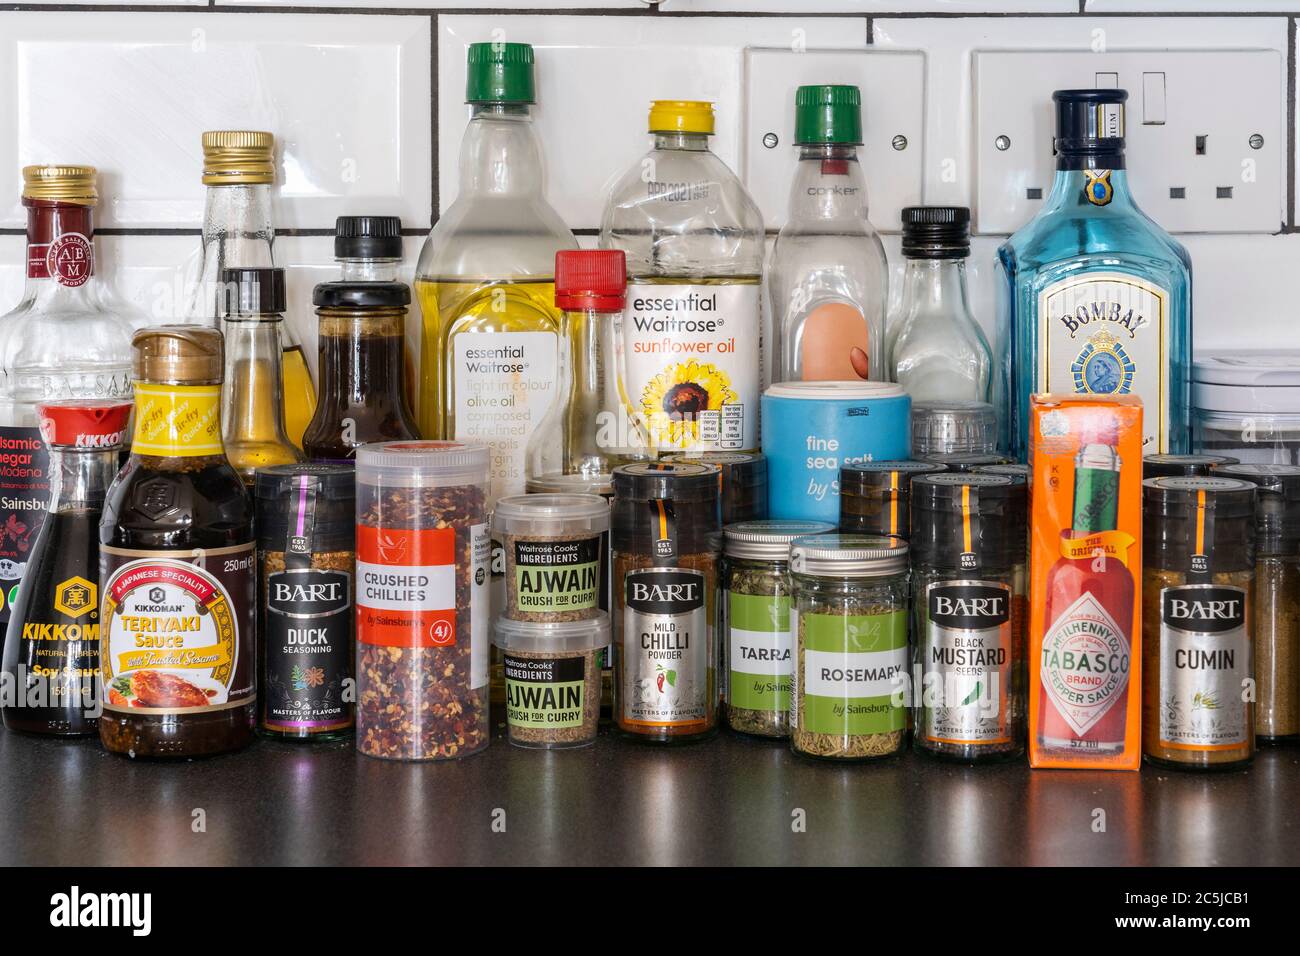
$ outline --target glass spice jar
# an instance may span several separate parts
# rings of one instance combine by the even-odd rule
[[[616,467],[613,473],[614,496],[611,528],[615,573],[614,641],[615,673],[614,720],[621,731],[637,739],[662,743],[694,741],[713,735],[717,730],[718,705],[716,613],[720,540],[717,472],[713,467],[694,463],[642,462]]]
[[[909,535],[911,481],[917,476],[942,472],[942,466],[927,462],[901,460],[865,462],[844,465],[840,471],[840,530],[844,533],[897,536],[906,539]]]
[[[794,609],[791,620],[795,656],[792,676],[791,741],[795,753],[837,760],[860,760],[894,755],[905,748],[908,725],[908,546],[902,539],[879,536],[829,534],[796,539],[791,546]]]
[[[1019,479],[1028,483],[1031,476],[1029,465],[1022,463],[1006,463],[1002,464],[979,465],[970,469],[972,473],[996,474]]]
[[[605,614],[597,618],[562,621],[535,622],[498,618],[494,630],[494,644],[502,651],[506,694],[507,735],[511,744],[530,749],[567,749],[591,745],[597,736],[600,714],[601,662],[609,642],[609,622]]]
[[[258,646],[259,731],[265,736],[302,740],[330,740],[350,734],[355,721],[355,701],[350,691],[354,673],[355,479],[354,466],[338,464],[289,464],[257,469],[255,481],[259,561]]]
[[[664,460],[672,462],[690,462],[712,466],[719,472],[719,500],[722,525],[767,519],[768,513],[768,490],[767,461],[764,455],[738,452],[706,452],[698,454],[683,453],[666,456]]]
[[[488,648],[489,644],[488,566],[489,550],[487,496],[490,451],[486,446],[450,441],[402,441],[363,445],[357,451],[357,597],[357,747],[363,754],[389,759],[422,760],[454,758],[476,753],[489,744]]]
[[[1164,454],[1149,454],[1143,457],[1143,478],[1168,477],[1185,476],[1183,477],[1206,476],[1214,472],[1220,467],[1239,463],[1239,459],[1226,456],[1195,454]]]
[[[1255,486],[1239,479],[1214,476],[1156,478],[1143,480],[1143,577],[1142,610],[1143,750],[1147,761],[1161,766],[1202,770],[1234,769],[1251,762],[1255,748],[1252,637],[1255,578]]]
[[[943,473],[919,477],[912,484],[912,530],[911,541],[915,672],[920,683],[914,694],[914,746],[928,754],[972,763],[1008,759],[1024,753],[1026,725],[1026,624],[1024,586],[1027,546],[1027,486],[1023,480],[1002,475]]]
[[[1013,459],[998,454],[968,453],[950,453],[942,454],[924,455],[920,456],[924,461],[940,465],[947,470],[953,472],[969,472],[979,467],[1014,464]]]
[[[819,521],[770,520],[738,523],[725,527],[722,569],[722,612],[723,694],[727,724],[734,731],[761,737],[789,737],[792,648],[790,621],[792,587],[789,570],[789,544],[798,537],[835,531],[833,525]]]
[[[1215,475],[1249,481],[1257,487],[1256,516],[1257,546],[1255,580],[1254,660],[1256,683],[1256,742],[1262,745],[1290,743],[1300,739],[1300,466],[1262,463],[1224,465]]]

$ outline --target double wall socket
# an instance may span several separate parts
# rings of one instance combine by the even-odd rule
[[[1275,50],[1206,51],[1130,50],[1099,53],[1076,51],[976,52],[974,66],[976,187],[974,221],[976,231],[988,234],[1011,234],[1037,213],[1050,189],[1054,173],[1054,111],[1050,93],[1055,89],[1121,87],[1129,92],[1126,116],[1128,178],[1138,205],[1168,231],[1190,233],[1276,233],[1286,219],[1284,177],[1286,146],[1284,65]]]
[[[864,144],[859,153],[867,182],[870,220],[879,231],[899,232],[901,208],[921,202],[924,141],[925,56],[921,52],[869,50],[805,50],[749,48],[745,56],[745,111],[742,131],[740,176],[761,210],[768,230],[779,229],[785,222],[797,157],[794,139],[796,88],[801,85],[848,84],[859,86],[862,95]]]

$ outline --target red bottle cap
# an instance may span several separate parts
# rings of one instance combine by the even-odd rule
[[[555,264],[555,303],[557,308],[564,311],[585,310],[616,312],[624,309],[626,281],[626,256],[622,250],[563,250],[556,253]]]
[[[72,399],[39,404],[37,410],[41,435],[48,445],[89,449],[107,449],[120,446],[134,405],[128,401],[96,399]]]

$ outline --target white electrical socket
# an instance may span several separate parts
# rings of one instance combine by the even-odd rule
[[[741,178],[761,209],[767,229],[779,229],[786,219],[790,188],[798,157],[793,141],[795,120],[794,103],[797,86],[820,84],[853,84],[862,92],[864,145],[859,152],[867,182],[870,220],[879,231],[899,232],[901,208],[921,203],[924,142],[925,55],[921,52],[872,50],[806,50],[748,48],[745,52],[745,101],[741,145]]]
[[[1277,233],[1285,219],[1285,79],[1281,55],[1274,50],[1132,50],[1097,53],[1076,51],[976,52],[974,61],[976,162],[974,228],[982,234],[1010,234],[1036,215],[1050,189],[1054,173],[1053,143],[1055,116],[1051,94],[1055,89],[1119,87],[1129,91],[1126,118],[1128,178],[1138,205],[1167,231],[1178,233]]]

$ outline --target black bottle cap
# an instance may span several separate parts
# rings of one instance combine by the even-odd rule
[[[662,460],[675,463],[695,463],[713,467],[719,474],[720,503],[723,525],[766,519],[768,513],[767,500],[768,471],[766,458],[760,454],[721,451],[696,454],[678,453],[667,456]]]
[[[1085,153],[1122,151],[1124,147],[1126,90],[1115,88],[1102,89],[1076,89],[1055,91],[1052,96],[1056,106],[1056,149],[1058,153]]]
[[[1143,478],[1207,476],[1222,466],[1237,464],[1239,459],[1225,456],[1190,454],[1152,454],[1143,457]]]
[[[285,270],[281,268],[226,268],[222,272],[224,315],[234,316],[279,315],[286,310]]]
[[[1002,455],[979,453],[953,453],[947,454],[923,455],[923,460],[940,465],[952,472],[972,472],[975,468],[983,466],[1015,464],[1011,459]]]
[[[260,547],[265,550],[289,552],[299,548],[303,553],[353,550],[355,537],[355,468],[348,464],[302,463],[271,466],[258,469],[255,474],[254,493],[257,510],[257,527]]]
[[[409,286],[400,282],[330,282],[318,284],[313,291],[313,303],[318,307],[330,308],[357,309],[403,307],[410,304],[411,298]]]
[[[911,483],[912,512],[910,541],[914,560],[917,564],[953,570],[977,571],[988,568],[1007,568],[1027,561],[1027,485],[1023,480],[1002,475],[952,472],[919,476]]]
[[[336,219],[334,253],[336,259],[401,259],[403,251],[400,217],[392,216],[341,216]]]
[[[970,251],[970,210],[966,207],[944,206],[913,206],[902,209],[903,234],[902,239],[902,252],[905,258],[916,259],[944,259],[969,257]]]
[[[615,499],[634,499],[643,501],[669,499],[676,501],[713,502],[719,497],[719,471],[715,466],[690,462],[657,461],[653,462],[639,462],[615,467],[612,473],[612,483]]]
[[[1147,478],[1143,482],[1143,565],[1149,568],[1207,574],[1252,568],[1254,563],[1255,541],[1256,486],[1247,481],[1215,475]]]

